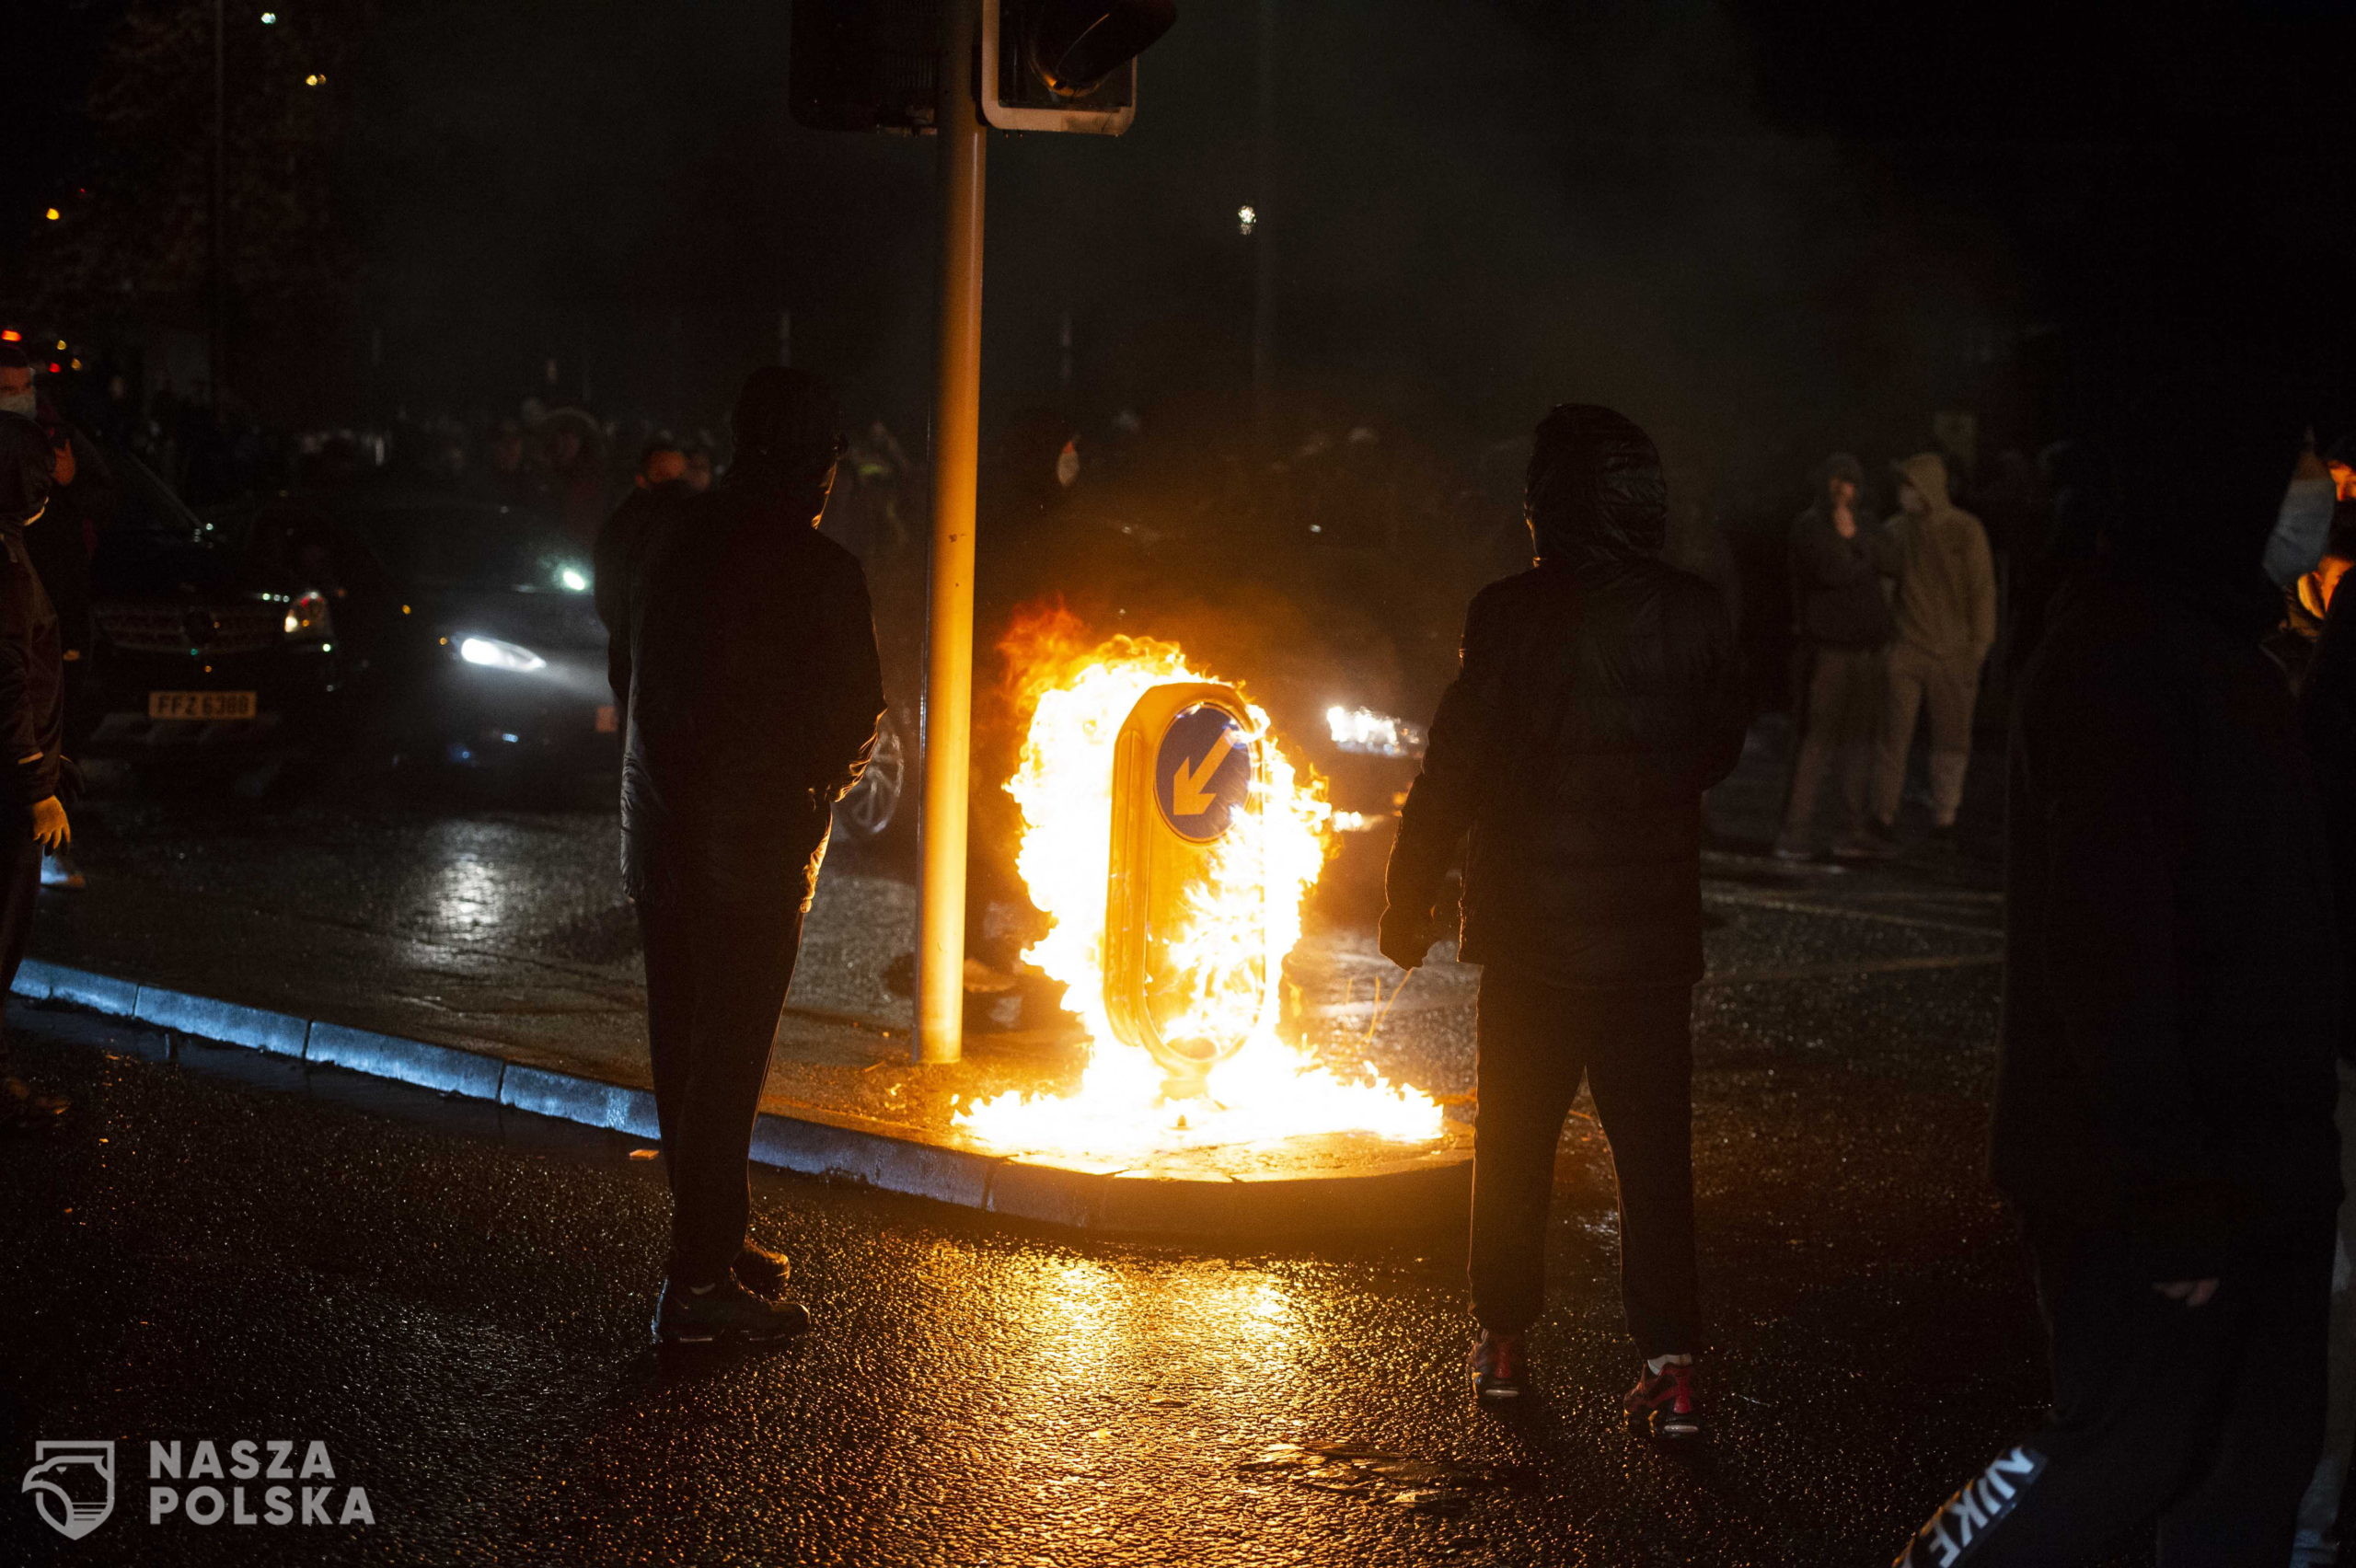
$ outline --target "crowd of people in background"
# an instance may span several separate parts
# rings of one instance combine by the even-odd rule
[[[1897,852],[1898,823],[1918,720],[1928,720],[1930,833],[1951,841],[1963,801],[1981,672],[1997,637],[1999,584],[1990,542],[1981,519],[1953,503],[1947,465],[1937,452],[1923,452],[1893,467],[1898,510],[1884,522],[1864,515],[1865,473],[1855,456],[1837,453],[1821,467],[1815,501],[1792,525],[1788,556],[1794,640],[1792,691],[1796,741],[1783,822],[1773,853],[1782,860],[1807,860],[1819,854],[1818,813],[1824,785],[1832,783],[1840,813],[1830,847],[1836,859],[1868,859]]]
[[[1465,446],[1348,406],[1304,398],[1272,431],[1185,404],[1084,417],[1041,403],[1014,410],[984,456],[983,513],[1003,542],[1048,513],[1144,551],[1222,532],[1395,559],[1408,619],[1430,621],[1440,653],[1452,645],[1451,605],[1515,563],[1525,545],[1513,482],[1518,442]],[[586,548],[606,516],[653,466],[661,482],[702,491],[728,464],[727,440],[699,416],[611,410],[552,396],[463,412],[404,410],[350,425],[271,429],[244,409],[98,365],[42,379],[52,402],[101,447],[135,455],[198,511],[262,496],[390,478],[445,488],[545,516]],[[1964,712],[1956,672],[1979,628],[1952,648],[1910,640],[1949,629],[1922,621],[1935,561],[1924,555],[1911,599],[1889,602],[1888,633],[1847,628],[1838,584],[1784,585],[1786,572],[1838,571],[1821,549],[1784,544],[1796,478],[1754,450],[1738,464],[1702,432],[1676,431],[1663,443],[1669,506],[1664,559],[1717,587],[1742,637],[1752,693],[1766,709],[1789,703],[1812,742],[1792,794],[1795,810],[1828,796],[1840,803],[1826,836],[1843,856],[1888,848],[1874,832],[1889,768],[1876,767],[1886,704],[1909,700],[1930,722],[1944,777]],[[1968,538],[1963,515],[1980,520],[2006,609],[1994,649],[2022,645],[2012,617],[2035,618],[2048,566],[2052,476],[2013,448],[1976,461],[1970,440],[1944,440],[1960,416],[1925,414],[1922,424],[1957,505],[1940,505],[1926,490],[1922,525],[1874,523],[1855,550],[1905,536]],[[921,577],[929,496],[920,444],[872,414],[859,416],[824,528],[884,579]],[[1860,467],[1853,503],[1878,516],[1899,511],[1903,488],[1890,470],[1869,484]],[[1857,635],[1890,645],[1878,663],[1847,656]],[[1878,691],[1840,677],[1874,662]],[[1843,700],[1871,708],[1873,718],[1842,717]],[[1782,656],[1788,628],[1801,656]],[[895,594],[878,582],[887,618]],[[1790,598],[1795,612],[1761,611]],[[1807,497],[1822,510],[1820,483]]]

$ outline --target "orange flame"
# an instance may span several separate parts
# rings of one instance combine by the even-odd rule
[[[1322,870],[1331,844],[1331,814],[1321,781],[1304,775],[1271,733],[1265,711],[1246,703],[1262,765],[1255,811],[1240,816],[1213,853],[1210,873],[1187,902],[1184,923],[1168,948],[1195,1001],[1190,1026],[1243,1044],[1211,1072],[1206,1096],[1175,1103],[1164,1098],[1164,1071],[1145,1050],[1119,1041],[1105,1012],[1103,966],[1112,838],[1114,742],[1145,692],[1167,683],[1215,682],[1169,642],[1121,636],[1095,645],[1077,618],[1059,605],[1020,618],[1000,647],[1011,662],[1006,697],[1025,733],[1019,764],[1007,786],[1024,820],[1017,864],[1032,899],[1053,925],[1022,956],[1068,986],[1066,1004],[1089,1031],[1091,1053],[1079,1092],[1057,1099],[1008,1093],[961,1111],[959,1126],[1009,1150],[1118,1160],[1165,1151],[1353,1130],[1413,1142],[1439,1136],[1443,1114],[1429,1096],[1386,1081],[1369,1066],[1365,1080],[1345,1081],[1279,1033],[1282,963],[1301,937],[1301,907]]]

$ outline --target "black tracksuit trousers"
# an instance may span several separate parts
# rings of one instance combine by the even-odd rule
[[[803,927],[825,846],[826,816],[821,810],[800,871],[782,866],[774,895],[724,897],[686,887],[650,894],[638,901],[646,969],[650,1050],[664,1162],[673,1198],[673,1236],[667,1274],[674,1282],[699,1286],[722,1277],[747,1239],[749,1147],[774,1038],[797,959]]]
[[[1629,1329],[1645,1357],[1697,1351],[1699,1334],[1691,1153],[1691,986],[1597,990],[1557,987],[1490,967],[1482,977],[1477,1031],[1477,1124],[1469,1269],[1475,1318],[1492,1332],[1521,1332],[1543,1311],[1545,1252],[1556,1152],[1564,1122],[1585,1080],[1611,1148],[1619,1187],[1623,1306]]]
[[[2277,1568],[2289,1562],[2297,1512],[2322,1445],[2325,1395],[2324,1361],[2334,1241],[2331,1215],[2245,1242],[2209,1304],[2194,1309],[2164,1297],[2120,1235],[2105,1231],[2033,1235],[2031,1243],[2050,1343],[2054,1401],[2049,1425],[1966,1483],[1917,1535],[1898,1568],[2073,1567],[2156,1539],[2159,1568]]]

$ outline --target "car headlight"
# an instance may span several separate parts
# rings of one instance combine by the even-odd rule
[[[316,591],[306,591],[290,599],[282,622],[283,637],[292,641],[323,642],[333,635],[331,616],[326,596]]]
[[[457,640],[457,649],[460,658],[470,664],[514,673],[530,673],[546,667],[546,660],[527,647],[495,639],[469,636]]]
[[[1420,756],[1425,749],[1426,734],[1423,727],[1399,718],[1362,708],[1351,709],[1334,705],[1325,711],[1332,744],[1345,753],[1399,758]]]
[[[558,580],[562,589],[573,593],[587,593],[591,586],[591,577],[586,570],[577,565],[566,565],[558,570]]]

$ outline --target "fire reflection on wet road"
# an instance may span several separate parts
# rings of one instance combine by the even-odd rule
[[[6,1383],[17,1432],[181,1436],[281,1430],[324,1436],[368,1487],[380,1524],[351,1543],[117,1525],[76,1547],[87,1562],[527,1560],[903,1564],[1796,1563],[1874,1561],[2039,1400],[2031,1305],[2006,1228],[1979,1176],[1995,970],[1981,965],[1714,986],[1702,1002],[1697,1154],[1718,1434],[1700,1456],[1663,1457],[1619,1430],[1612,1401],[1631,1368],[1618,1330],[1607,1167],[1589,1124],[1566,1136],[1552,1251],[1556,1311],[1536,1342],[1550,1394],[1508,1421],[1473,1412],[1463,1392],[1459,1243],[1445,1235],[1328,1257],[1134,1247],[1000,1224],[986,1216],[763,1174],[755,1181],[757,1233],[790,1248],[819,1328],[804,1344],[772,1356],[664,1363],[641,1346],[665,1213],[658,1169],[620,1140],[228,1050],[189,1045],[159,1063],[154,1039],[59,1015],[32,1015],[23,1055],[82,1101],[58,1137],[0,1147],[0,1314],[26,1327]],[[1847,940],[1822,916],[1743,912],[1743,952],[1789,962]],[[1452,1034],[1461,1010],[1433,1008],[1424,1027]]]

